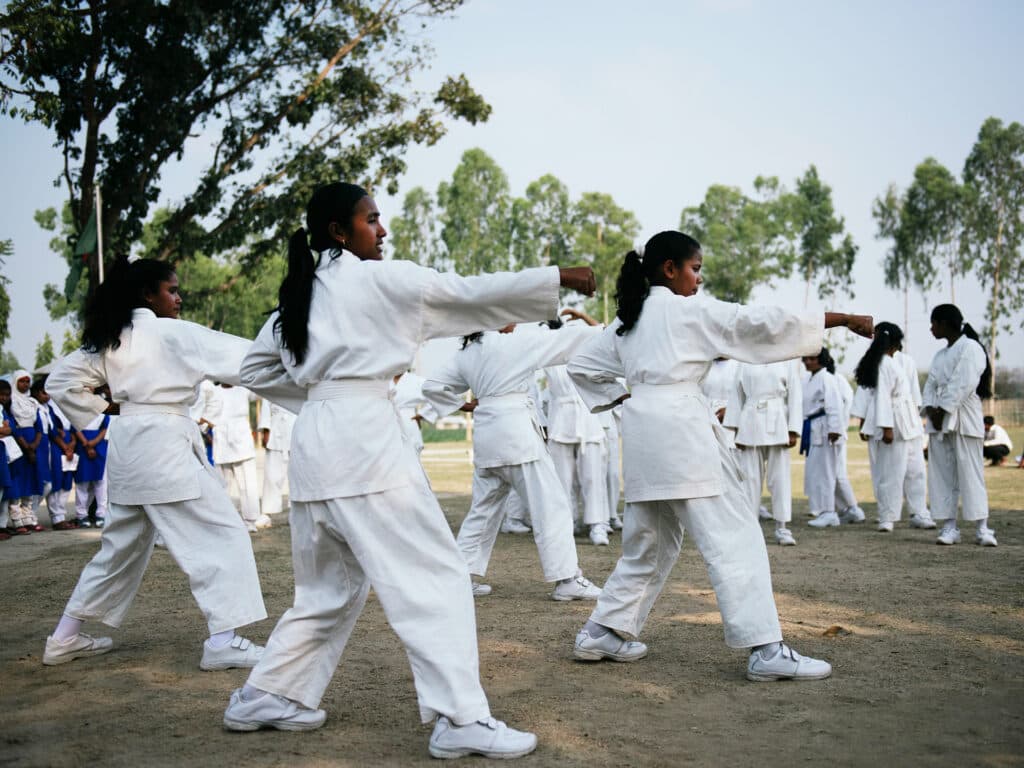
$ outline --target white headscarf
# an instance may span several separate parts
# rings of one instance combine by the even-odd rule
[[[11,411],[17,425],[22,428],[34,426],[39,405],[37,401],[29,394],[20,392],[17,385],[19,379],[27,377],[31,380],[31,375],[27,370],[19,369],[14,372],[11,377],[12,385],[12,392]]]

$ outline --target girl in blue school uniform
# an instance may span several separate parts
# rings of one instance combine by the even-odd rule
[[[102,413],[84,428],[75,431],[76,445],[75,449],[79,456],[78,467],[75,473],[77,522],[80,527],[92,527],[87,514],[90,503],[94,498],[96,502],[95,527],[100,528],[104,527],[107,508],[106,466],[107,446],[106,434],[110,423],[110,416]]]
[[[31,377],[27,370],[19,370],[14,373],[11,404],[13,435],[23,455],[10,465],[12,480],[12,496],[10,504],[11,521],[17,533],[44,531],[33,511],[33,497],[44,495],[49,478],[49,443],[44,444],[44,430],[37,403],[30,395]]]
[[[0,541],[10,539],[13,535],[7,530],[8,522],[8,509],[11,486],[11,476],[8,464],[7,440],[12,433],[12,418],[6,409],[10,399],[10,385],[6,380],[0,379]]]
[[[71,461],[75,455],[74,447],[76,442],[69,420],[52,401],[45,389],[45,379],[40,379],[32,383],[31,395],[40,405],[40,413],[44,420],[49,447],[50,486],[46,501],[51,523],[53,530],[69,530],[77,528],[76,522],[66,520],[66,501],[74,481],[74,469],[65,470],[66,463]]]

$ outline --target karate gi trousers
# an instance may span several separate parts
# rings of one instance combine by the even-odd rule
[[[267,618],[249,534],[235,511],[223,486],[210,469],[202,469],[197,457],[196,466],[200,490],[199,498],[162,504],[124,505],[111,502],[102,536],[100,550],[85,567],[64,612],[73,618],[100,621],[112,627],[120,626],[137,592],[152,554],[157,533],[161,535],[168,551],[188,578],[192,593],[204,616],[211,634],[234,629]]]
[[[94,498],[96,502],[96,519],[107,519],[109,510],[107,488],[107,478],[105,474],[102,479],[97,481],[75,482],[75,504],[76,516],[79,521],[87,518],[90,504]]]
[[[757,520],[762,488],[766,481],[771,498],[771,509],[774,520],[784,523],[790,522],[792,518],[792,498],[790,464],[790,449],[784,445],[750,446],[735,452],[736,459],[744,478],[745,489],[748,499],[748,508]]]
[[[239,462],[222,463],[218,466],[227,484],[233,478],[239,491],[240,513],[243,520],[248,523],[254,523],[260,516],[260,499],[257,484],[257,477],[255,459],[247,459]]]
[[[837,480],[837,467],[841,446],[827,442],[822,445],[812,445],[807,453],[805,466],[804,489],[809,501],[810,513],[815,516],[828,512],[835,511]]]
[[[264,655],[249,677],[248,684],[314,708],[318,707],[366,601],[369,589],[373,587],[388,621],[405,646],[411,664],[421,717],[426,723],[443,714],[460,726],[489,717],[489,705],[480,683],[475,615],[470,576],[442,511],[419,467],[409,469],[410,485],[365,495],[318,501],[292,501],[290,517],[296,602],[282,617],[268,641]],[[415,453],[409,450],[408,459],[415,463]]]
[[[618,433],[614,432],[614,440],[608,439],[606,443],[606,498],[608,505],[608,520],[619,518],[618,507],[621,494],[620,451]]]
[[[961,516],[964,521],[975,521],[989,518],[988,500],[983,471],[983,438],[966,436],[955,432],[929,434],[929,458],[930,470],[927,474],[928,493],[933,519],[940,523],[945,520],[957,518],[958,498],[962,507]]]
[[[271,515],[280,514],[283,510],[283,499],[287,474],[289,454],[283,451],[266,449],[265,456],[262,497],[262,510],[264,514]]]
[[[843,512],[852,507],[859,506],[848,476],[847,457],[848,441],[844,440],[839,443],[836,461],[835,511]]]
[[[591,619],[620,633],[634,637],[638,636],[680,553],[685,529],[690,532],[706,564],[724,626],[725,641],[729,647],[746,648],[781,641],[782,635],[773,594],[769,562],[764,538],[755,514],[751,514],[746,493],[737,478],[726,482],[725,494],[711,497],[627,503],[622,534],[622,554],[613,572],[606,582]]]
[[[903,491],[910,515],[926,518],[930,516],[926,501],[927,487],[927,472],[923,452],[923,437],[920,436],[914,439],[905,441],[907,452],[907,460]]]
[[[906,441],[894,439],[892,443],[886,444],[881,439],[872,438],[868,445],[872,476],[872,484],[877,503],[879,523],[894,523],[901,519],[905,478],[907,469],[908,450]]]
[[[604,442],[564,443],[548,440],[547,448],[569,500],[570,508],[575,519],[576,511],[582,502],[582,523],[587,526],[608,522],[608,507],[606,483],[606,455]]]
[[[473,478],[472,505],[458,532],[457,543],[471,573],[478,576],[485,575],[502,520],[505,503],[512,489],[530,511],[534,537],[545,581],[551,582],[574,577],[579,567],[573,532],[572,512],[566,495],[550,458],[543,454],[541,459],[521,464],[476,469]]]

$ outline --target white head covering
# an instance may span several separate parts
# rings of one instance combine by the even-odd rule
[[[18,427],[29,427],[34,425],[39,403],[27,393],[21,393],[18,388],[17,383],[19,379],[27,377],[31,380],[31,375],[27,370],[19,369],[14,372],[11,377],[12,385],[12,392],[11,411]]]

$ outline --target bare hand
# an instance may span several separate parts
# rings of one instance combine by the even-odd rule
[[[789,448],[792,448],[796,446],[799,439],[799,435],[794,432],[789,432],[788,445]]]
[[[929,406],[927,409],[927,414],[935,430],[941,431],[942,429],[945,412],[940,408]]]
[[[466,403],[462,405],[459,409],[461,412],[471,413],[475,410],[478,405],[478,399],[474,398],[473,400]]]
[[[866,442],[870,440],[869,436],[862,432],[859,434],[862,441]]]
[[[590,267],[560,267],[560,285],[565,288],[574,290],[587,296],[593,296],[596,291],[596,280],[593,271]]]
[[[833,444],[837,442],[841,436],[839,433],[829,433],[828,436],[829,442]]]
[[[894,438],[893,429],[890,427],[883,428],[882,442],[886,444],[891,444]]]
[[[587,325],[594,326],[598,325],[597,321],[584,312],[573,308],[566,308],[561,311],[559,315],[568,317],[572,320],[583,320]]]
[[[873,336],[874,325],[872,316],[868,315],[850,315],[847,323],[847,327],[850,331],[863,337],[870,338]]]
[[[97,458],[97,453],[94,447],[90,446],[87,449],[87,456],[89,459],[93,459]]]

